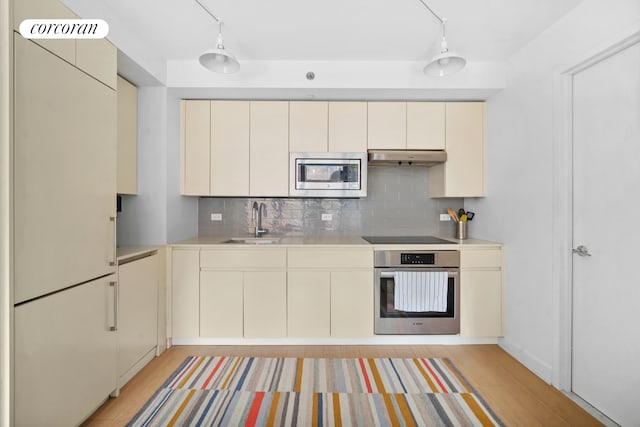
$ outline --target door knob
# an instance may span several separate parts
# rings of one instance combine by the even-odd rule
[[[583,245],[580,245],[576,248],[572,249],[572,252],[577,254],[580,256],[584,257],[591,256],[591,255],[589,252],[587,247]]]

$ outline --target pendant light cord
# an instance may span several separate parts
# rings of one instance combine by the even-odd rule
[[[423,0],[419,0],[423,5],[424,7],[428,9],[431,14],[435,17],[444,25],[446,21],[446,19],[443,19],[432,10]],[[199,0],[195,0],[197,1]]]
[[[218,24],[218,33],[221,33],[222,20],[220,19],[213,13],[199,0],[195,0],[210,16],[214,18],[214,19]],[[421,1],[423,0],[419,0]]]

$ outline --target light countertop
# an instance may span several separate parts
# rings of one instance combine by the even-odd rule
[[[463,247],[492,247],[501,246],[501,243],[479,239],[471,238],[463,240],[439,236],[435,236],[448,241],[452,244],[431,244],[427,245],[423,244],[371,244],[358,236],[270,236],[268,235],[261,238],[266,240],[273,239],[280,239],[276,242],[263,244],[236,244],[224,243],[232,238],[231,236],[221,236],[197,237],[170,244],[168,245],[173,247],[190,246],[202,246],[219,245],[227,248],[234,247],[259,247],[288,246],[348,246],[371,247],[377,249],[392,249],[402,247],[402,249],[421,249],[428,248],[436,250],[439,249],[453,249]],[[251,238],[251,236],[241,236],[247,238]]]
[[[120,264],[132,258],[140,257],[160,249],[160,246],[122,246],[117,248],[116,254],[118,263]]]

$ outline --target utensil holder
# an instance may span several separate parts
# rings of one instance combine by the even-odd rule
[[[456,222],[455,225],[455,230],[454,237],[457,239],[462,240],[467,239],[468,235],[467,233],[468,229],[468,225],[467,227],[468,222],[464,222],[460,221],[462,222]]]

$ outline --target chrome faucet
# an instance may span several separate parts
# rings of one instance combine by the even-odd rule
[[[264,234],[268,233],[268,230],[262,228],[262,221],[263,215],[266,216],[266,205],[263,203],[258,204],[258,202],[254,201],[252,207],[252,218],[254,222],[255,226],[255,234],[254,234],[256,238],[260,237]]]

